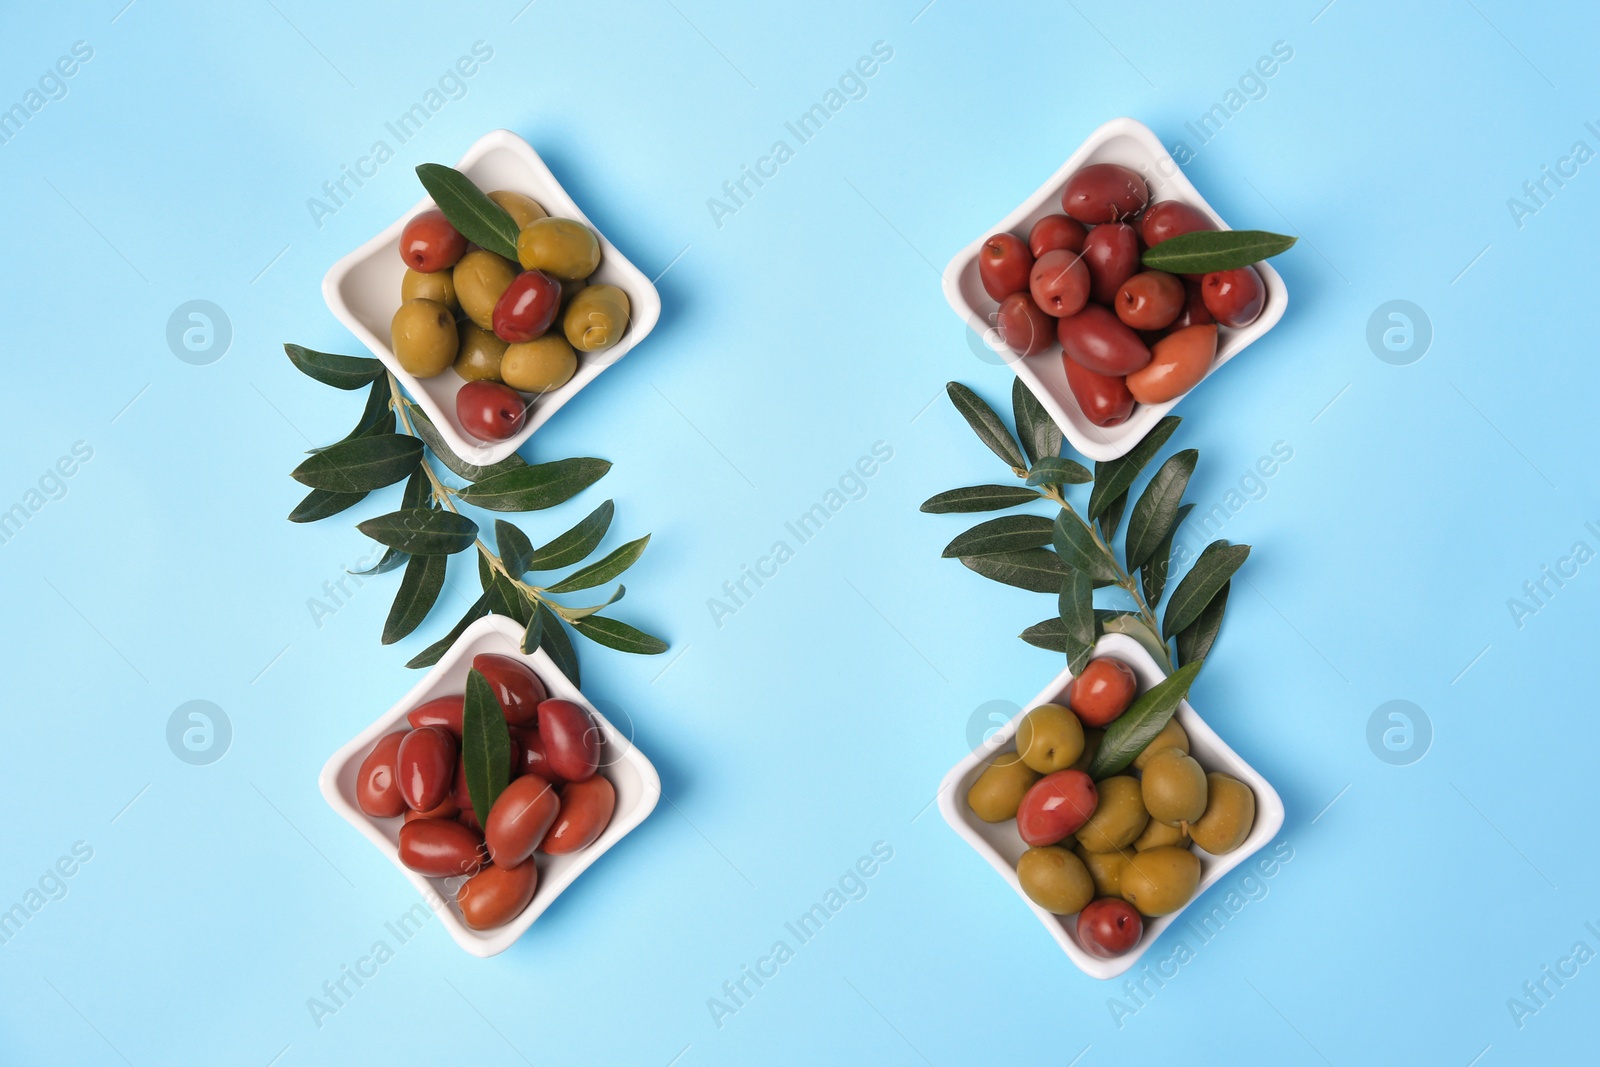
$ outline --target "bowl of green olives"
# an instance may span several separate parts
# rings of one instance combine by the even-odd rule
[[[938,803],[946,822],[1003,877],[1077,966],[1092,977],[1109,980],[1129,970],[1188,906],[1278,835],[1285,809],[1275,789],[1234,751],[1184,701],[1127,766],[1094,780],[1089,773],[1104,732],[1143,693],[1166,677],[1147,650],[1127,635],[1107,634],[1096,644],[1093,657],[1079,677],[1065,669],[1022,711],[949,771],[939,788]]]
[[[487,467],[513,452],[573,396],[645,338],[658,322],[662,304],[654,284],[595,228],[529,143],[503,128],[474,142],[454,167],[514,221],[518,231],[516,261],[468,243],[429,196],[332,267],[323,280],[323,295],[333,314],[375,354],[414,397],[451,450],[469,463]]]

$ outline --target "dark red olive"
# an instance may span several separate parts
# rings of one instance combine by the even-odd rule
[[[1128,279],[1117,292],[1114,303],[1114,309],[1119,319],[1136,330],[1159,330],[1171,324],[1182,311],[1187,293],[1182,280],[1175,275],[1160,271],[1142,271]]]
[[[1060,249],[1072,252],[1081,252],[1088,232],[1087,228],[1076,220],[1061,214],[1050,214],[1039,219],[1030,230],[1028,241],[1029,250],[1036,259],[1049,251]]]
[[[1090,271],[1081,254],[1061,249],[1047,252],[1035,262],[1029,281],[1029,291],[1035,304],[1047,314],[1058,318],[1076,313],[1088,301],[1091,285]]]
[[[1169,326],[1173,331],[1194,325],[1212,324],[1215,320],[1205,305],[1203,291],[1199,283],[1186,281],[1185,286],[1186,293],[1184,306],[1177,317]]]
[[[357,776],[356,791],[358,806],[366,815],[381,818],[401,815],[407,806],[399,791],[396,769],[396,760],[399,747],[408,732],[400,731],[383,736],[361,763]]]
[[[409,809],[404,812],[404,821],[408,823],[418,819],[455,819],[461,812],[453,796],[448,797],[435,808],[420,812]]]
[[[456,736],[443,726],[427,726],[411,730],[400,743],[397,755],[397,771],[400,793],[406,804],[414,810],[428,810],[436,807],[450,794],[454,779],[459,745]]]
[[[452,818],[421,818],[407,821],[401,828],[398,843],[399,859],[408,868],[429,877],[443,878],[475,874],[483,864],[483,839],[480,834]]]
[[[1110,427],[1122,423],[1131,415],[1135,403],[1123,377],[1102,375],[1083,367],[1071,359],[1063,356],[1063,363],[1069,387],[1085,417],[1097,427]]]
[[[427,210],[412,218],[403,229],[399,244],[400,255],[408,267],[420,273],[433,273],[452,267],[467,250],[467,241],[439,210]]]
[[[561,791],[559,812],[540,845],[540,851],[553,855],[569,853],[586,847],[598,838],[609,823],[615,810],[615,788],[607,778],[598,774],[585,781],[566,785]]]
[[[1124,223],[1112,223],[1095,227],[1088,235],[1082,254],[1090,276],[1090,297],[1097,303],[1108,305],[1112,304],[1120,287],[1140,269],[1140,245],[1138,235],[1132,226]]]
[[[460,694],[432,699],[420,705],[407,714],[407,720],[413,728],[434,725],[445,727],[459,738],[461,734],[464,699]]]
[[[1098,304],[1089,304],[1076,314],[1057,321],[1058,337],[1068,358],[1097,373],[1112,376],[1123,376],[1144,366],[1151,358],[1149,350],[1134,331],[1122,323],[1112,311]]]
[[[1026,289],[1034,258],[1024,243],[1011,233],[998,233],[987,239],[978,252],[978,265],[981,284],[991,298],[999,302],[1012,293]]]
[[[515,726],[530,726],[536,722],[538,707],[548,696],[544,683],[523,659],[503,654],[485,653],[473,657],[472,667],[483,675],[488,682],[502,708],[506,722]]]
[[[1093,164],[1082,168],[1072,175],[1065,184],[1061,199],[1063,209],[1067,215],[1083,223],[1094,224],[1110,223],[1136,214],[1144,208],[1149,198],[1148,188],[1143,178],[1134,170],[1115,164]]]
[[[601,732],[584,708],[570,701],[551,699],[540,704],[538,710],[538,732],[544,744],[546,758],[555,774],[566,782],[578,782],[591,777],[597,769]]]
[[[559,785],[562,780],[550,767],[545,750],[544,742],[536,728],[531,726],[527,728],[510,727],[511,732],[521,743],[520,753],[522,762],[516,774],[536,774]]]
[[[1265,288],[1261,277],[1254,267],[1246,267],[1209,273],[1205,275],[1201,285],[1205,306],[1219,324],[1235,328],[1247,326],[1258,318],[1265,304]]]
[[[483,441],[496,441],[508,439],[520,431],[525,420],[528,405],[518,392],[501,383],[487,380],[467,381],[456,393],[456,414],[462,427],[469,435]]]
[[[528,270],[515,277],[500,296],[492,312],[493,332],[502,340],[512,343],[528,342],[542,336],[549,328],[560,306],[561,286],[556,279],[540,270]]]
[[[1012,293],[1002,301],[998,313],[998,329],[1003,342],[1015,352],[1024,356],[1034,355],[1055,343],[1055,320],[1040,309],[1027,291]]]
[[[1140,232],[1145,245],[1152,248],[1171,238],[1193,232],[1215,230],[1215,223],[1201,211],[1182,201],[1168,200],[1150,205],[1140,220]]]
[[[467,927],[476,930],[484,930],[504,925],[522,912],[532,900],[537,884],[538,872],[533,860],[526,860],[522,864],[508,869],[492,864],[486,866],[462,885],[457,894],[457,902]]]
[[[556,819],[562,803],[553,785],[537,775],[525,775],[511,782],[496,798],[485,826],[485,838],[491,859],[499,867],[514,867],[532,855]]]

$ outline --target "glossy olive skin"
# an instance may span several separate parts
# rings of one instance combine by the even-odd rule
[[[1129,776],[1119,775],[1101,780],[1097,785],[1100,800],[1093,817],[1077,830],[1077,841],[1088,851],[1101,853],[1127,849],[1146,827],[1149,817],[1142,800],[1139,781]]]
[[[427,701],[407,713],[407,721],[414,728],[426,726],[441,726],[447,729],[458,738],[461,736],[464,704],[464,698],[459,695],[448,695]]]
[[[1156,754],[1166,748],[1175,748],[1186,754],[1190,752],[1190,743],[1187,733],[1175,717],[1168,720],[1167,724],[1147,743],[1145,748],[1134,758],[1132,766],[1140,772]]]
[[[1122,899],[1108,898],[1093,901],[1082,909],[1078,917],[1075,929],[1079,943],[1089,954],[1102,958],[1112,958],[1122,955],[1137,944],[1143,934],[1143,921],[1136,909]]]
[[[442,304],[453,313],[459,311],[459,303],[455,291],[452,271],[443,270],[433,273],[421,273],[408,268],[401,281],[401,300],[428,299]]]
[[[554,773],[566,782],[580,782],[592,776],[598,766],[601,731],[582,706],[566,700],[551,699],[540,703],[538,710],[538,731],[545,744],[546,757]]]
[[[526,342],[543,335],[553,322],[560,307],[561,285],[553,276],[538,270],[529,270],[518,275],[507,287],[496,304],[493,313],[493,330],[496,336],[509,343]]]
[[[552,783],[535,775],[524,775],[511,781],[495,800],[488,817],[484,834],[490,857],[498,867],[515,867],[532,855],[556,818],[560,808],[560,799]]]
[[[400,743],[396,759],[397,778],[401,796],[409,808],[421,811],[435,808],[450,795],[454,781],[459,742],[455,735],[443,726],[425,726],[411,730]]]
[[[1186,824],[1174,826],[1163,823],[1152,818],[1144,830],[1131,846],[1134,851],[1144,851],[1158,847],[1188,847],[1190,840]]]
[[[1082,754],[1084,742],[1082,724],[1068,708],[1059,704],[1044,704],[1031,709],[1019,724],[1015,737],[1018,753],[1025,764],[1040,774],[1048,774],[1070,768]]]
[[[563,316],[563,331],[568,341],[578,352],[598,351],[611,347],[621,338],[629,323],[630,305],[628,297],[621,289],[610,285],[589,285],[573,296]]]
[[[1039,780],[1040,774],[1025,764],[1016,752],[1008,751],[995,755],[969,789],[966,797],[969,808],[983,821],[997,823],[1015,818],[1022,799],[1033,784]]]
[[[1152,248],[1171,238],[1192,232],[1215,230],[1215,224],[1204,213],[1184,202],[1173,200],[1167,200],[1150,205],[1140,220],[1140,233],[1145,245]]]
[[[519,192],[504,190],[497,190],[487,193],[488,198],[499,206],[509,214],[520,231],[534,221],[547,217],[547,212],[537,201]]]
[[[407,823],[420,819],[446,819],[457,820],[460,813],[460,809],[456,802],[453,795],[448,797],[437,806],[426,811],[415,811],[408,808],[404,813],[403,820]]]
[[[1208,796],[1207,781],[1204,771],[1193,757],[1173,749],[1167,749],[1155,754],[1141,772],[1141,795],[1151,819],[1172,826],[1182,826],[1198,820],[1206,809]]]
[[[1055,320],[1041,309],[1028,291],[1019,291],[1002,299],[997,315],[997,325],[1003,341],[1015,352],[1023,356],[1035,355],[1050,347],[1056,340]]]
[[[1156,917],[1178,911],[1194,896],[1201,874],[1201,862],[1188,848],[1164,847],[1137,853],[1131,857],[1120,878],[1122,898],[1145,916]]]
[[[1132,668],[1122,661],[1110,656],[1101,656],[1090,660],[1083,670],[1072,681],[1068,695],[1068,704],[1081,721],[1090,726],[1104,727],[1121,715],[1132,703],[1137,694],[1138,680]]]
[[[1098,789],[1086,773],[1072,770],[1063,770],[1046,775],[1030,787],[1020,803],[1017,814],[1017,829],[1024,842],[1032,846],[1053,845],[1077,831],[1095,813],[1098,803]]]
[[[1184,305],[1179,314],[1169,326],[1173,331],[1190,326],[1209,324],[1216,321],[1205,305],[1203,290],[1198,282],[1186,281],[1185,286],[1186,293]]]
[[[593,232],[581,223],[569,219],[545,218],[534,221],[522,228],[517,241],[518,259],[525,270],[540,270],[560,279],[583,279],[589,277],[598,266],[601,253],[598,240]]]
[[[472,668],[480,672],[488,682],[502,709],[506,722],[512,726],[529,727],[537,722],[538,707],[548,696],[544,683],[522,659],[513,656],[483,652],[472,659]]]
[[[512,735],[521,743],[518,754],[521,761],[520,766],[513,769],[513,775],[524,774],[535,774],[557,785],[562,784],[563,780],[550,768],[543,739],[538,733],[535,726],[524,728],[510,727]]]
[[[432,300],[417,299],[403,302],[391,320],[391,345],[397,359],[406,371],[421,378],[433,377],[451,366],[456,356],[459,341],[453,314],[442,304]]]
[[[537,884],[537,869],[532,860],[527,860],[510,869],[493,864],[486,866],[462,885],[457,893],[457,903],[467,927],[477,930],[491,929],[505,924],[522,912],[532,900]]]
[[[597,839],[609,824],[614,813],[616,800],[615,788],[607,778],[598,774],[585,781],[568,784],[561,789],[559,814],[540,844],[539,851],[553,855],[567,854],[586,847]]]
[[[495,441],[508,439],[520,431],[525,420],[527,407],[525,402],[516,391],[499,382],[485,381],[472,381],[463,385],[456,394],[456,413],[463,430],[471,436],[483,441]]]
[[[456,265],[452,276],[458,301],[462,311],[470,320],[483,329],[492,330],[494,309],[502,294],[519,272],[515,263],[479,247],[468,251]]]
[[[1171,324],[1183,310],[1187,292],[1181,279],[1175,275],[1160,271],[1142,271],[1129,278],[1118,290],[1114,299],[1114,309],[1123,323],[1137,330],[1159,330]]]
[[[1036,259],[1051,250],[1061,249],[1073,252],[1081,252],[1089,230],[1080,222],[1063,214],[1052,214],[1040,218],[1030,230],[1028,240],[1029,251]]]
[[[446,218],[442,211],[434,209],[419,213],[408,221],[401,234],[399,245],[400,254],[407,267],[421,273],[432,273],[452,267],[466,252],[467,241]]]
[[[1192,840],[1204,850],[1213,855],[1221,855],[1232,851],[1242,845],[1252,829],[1255,815],[1255,798],[1249,787],[1237,779],[1218,771],[1207,775],[1208,801],[1205,813],[1188,827]]]
[[[1094,887],[1092,880],[1082,861],[1065,847],[1031,847],[1020,857],[1016,868],[1018,879],[1024,891],[1035,904],[1055,914],[1071,914],[1079,911],[1093,899]]]
[[[1121,850],[1116,850],[1102,853],[1090,852],[1079,843],[1075,848],[1075,852],[1084,863],[1093,879],[1097,896],[1120,896],[1120,874],[1129,857],[1129,853]]]
[[[1146,365],[1150,359],[1150,352],[1138,335],[1120,321],[1111,310],[1092,302],[1076,314],[1057,320],[1057,334],[1067,358],[1096,373],[1111,376],[1125,375]]]
[[[1047,252],[1034,263],[1028,282],[1028,291],[1039,308],[1049,315],[1058,318],[1078,313],[1088,301],[1091,283],[1089,270],[1082,256],[1078,253],[1065,250],[1055,250]]]
[[[1214,272],[1205,275],[1200,285],[1206,308],[1219,324],[1235,328],[1247,326],[1258,318],[1264,306],[1266,294],[1263,280],[1253,266]]]
[[[485,330],[469,320],[463,320],[459,325],[459,340],[458,351],[453,365],[457,374],[467,381],[500,381],[500,366],[508,344],[489,330]]]
[[[401,815],[407,808],[399,789],[396,767],[398,749],[407,732],[402,731],[384,735],[360,764],[356,785],[357,806],[367,815],[379,818],[386,818]]]
[[[477,873],[484,861],[482,835],[452,818],[420,818],[407,821],[400,830],[398,845],[399,860],[408,868],[429,877],[444,878]]]
[[[998,302],[1011,294],[1028,288],[1030,273],[1034,265],[1034,257],[1025,242],[1012,233],[998,233],[985,240],[978,253],[978,265],[980,280],[985,292]]]
[[[1137,233],[1131,225],[1120,222],[1094,227],[1086,240],[1082,255],[1091,279],[1090,296],[1096,303],[1112,305],[1121,286],[1140,271],[1140,244]]]
[[[1125,383],[1125,377],[1098,374],[1063,356],[1063,364],[1069,388],[1086,418],[1093,424],[1100,427],[1115,426],[1125,421],[1133,413],[1135,402]]]
[[[565,337],[555,332],[550,332],[534,340],[509,346],[502,361],[501,368],[502,379],[508,385],[522,392],[543,393],[559,388],[571,380],[578,366],[577,354]]]
[[[1209,371],[1216,353],[1218,338],[1216,324],[1189,326],[1163,337],[1151,346],[1151,362],[1127,376],[1127,387],[1135,399],[1142,403],[1153,404],[1163,403],[1186,393],[1202,380]]]
[[[1114,164],[1094,164],[1078,169],[1066,182],[1061,197],[1063,210],[1069,216],[1083,223],[1094,224],[1110,223],[1136,214],[1144,208],[1149,199],[1148,185],[1136,171]]]

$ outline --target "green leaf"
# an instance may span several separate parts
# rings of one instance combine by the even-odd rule
[[[540,627],[540,646],[550,657],[557,668],[575,687],[580,685],[579,663],[574,647],[562,621],[547,605],[540,603],[536,609]]]
[[[367,569],[358,571],[347,571],[347,573],[358,576],[372,576],[388,572],[405,563],[411,558],[408,554],[389,547],[376,565]]]
[[[1012,403],[1014,420],[1020,442],[1030,464],[1037,464],[1041,459],[1058,457],[1063,443],[1062,432],[1021,378],[1013,379]]]
[[[1096,620],[1092,599],[1093,587],[1091,578],[1080,571],[1073,570],[1064,577],[1058,602],[1066,655],[1069,667],[1074,674],[1081,672],[1092,656],[1096,637]]]
[[[667,643],[628,624],[599,615],[593,615],[574,620],[572,625],[578,633],[598,643],[619,651],[643,655],[657,655],[669,650]]]
[[[1187,449],[1171,456],[1150,480],[1130,514],[1125,545],[1126,565],[1129,571],[1142,566],[1153,555],[1164,540],[1170,542],[1182,498],[1198,458],[1197,450]]]
[[[1196,662],[1184,666],[1139,696],[1132,706],[1108,726],[1088,771],[1090,777],[1098,781],[1127,767],[1157,733],[1164,728],[1186,695],[1201,665]]]
[[[488,614],[489,593],[485,593],[476,600],[448,634],[425,649],[405,664],[406,668],[418,668],[432,666],[451,648],[465,630],[474,622]]]
[[[489,814],[495,801],[509,782],[511,755],[510,736],[504,714],[490,684],[479,670],[470,668],[466,683],[462,722],[461,754],[468,792],[480,825],[487,825]]]
[[[300,523],[316,521],[341,512],[358,503],[366,497],[366,492],[340,492],[322,489],[313,489],[288,515],[289,521]]]
[[[591,458],[573,458],[524,467],[490,476],[460,490],[457,495],[462,501],[488,510],[505,512],[542,510],[558,505],[599,480],[612,467],[608,461]]]
[[[1044,548],[1034,548],[993,555],[962,557],[959,562],[982,576],[1003,584],[1040,593],[1058,593],[1067,569],[1055,553]]]
[[[1251,230],[1198,231],[1170,238],[1143,253],[1142,262],[1144,268],[1182,274],[1198,274],[1246,267],[1286,251],[1296,243],[1297,238],[1264,231]]]
[[[1093,481],[1094,476],[1088,469],[1073,460],[1061,458],[1044,458],[1039,460],[1029,472],[1025,484],[1032,486],[1051,484],[1083,484]]]
[[[625,586],[619,584],[615,591],[602,603],[585,608],[577,609],[570,608],[566,609],[570,618],[576,619],[590,616],[619,601],[625,596],[626,591]]]
[[[453,512],[424,508],[416,508],[388,513],[364,521],[356,526],[362,533],[387,546],[415,555],[448,555],[471,547],[475,542],[478,530],[476,523]]]
[[[1166,536],[1139,569],[1141,586],[1146,604],[1153,610],[1160,602],[1171,567],[1170,561],[1172,545],[1176,534],[1193,508],[1193,504],[1185,504],[1180,507]]]
[[[1109,546],[1114,540],[1115,534],[1128,500],[1128,492],[1124,492],[1108,505],[1095,520],[1100,526],[1102,541]]]
[[[1136,614],[1128,612],[1107,612],[1101,618],[1101,630],[1106,633],[1119,633],[1130,637],[1139,642],[1158,664],[1167,664],[1170,654],[1159,636]]]
[[[426,162],[418,166],[416,172],[423,186],[449,221],[468,240],[515,263],[518,259],[517,244],[519,229],[510,215],[483,192],[469,178],[450,167]]]
[[[395,417],[389,402],[391,396],[387,379],[381,378],[373,383],[362,413],[355,427],[335,444],[376,433],[395,433]],[[323,452],[331,445],[308,450],[312,454]]]
[[[381,644],[391,644],[410,634],[423,620],[431,610],[443,587],[449,556],[437,555],[411,555],[383,629]]]
[[[348,493],[371,491],[399,481],[417,469],[422,457],[422,443],[416,438],[400,434],[386,433],[341,442],[309,457],[292,471],[292,477],[308,486]]]
[[[1229,544],[1220,540],[1208,545],[1200,554],[1195,563],[1173,591],[1162,620],[1163,637],[1170,637],[1195,623],[1217,592],[1227,583],[1249,555],[1250,546]]]
[[[1088,507],[1088,514],[1091,519],[1099,517],[1120,496],[1126,493],[1141,470],[1150,461],[1176,429],[1181,419],[1175,416],[1166,416],[1157,423],[1145,437],[1126,454],[1118,459],[1096,464],[1095,480]]]
[[[599,561],[575,572],[548,588],[551,593],[562,593],[594,587],[608,582],[624,572],[640,558],[649,542],[650,534],[618,548]]]
[[[516,526],[504,520],[496,519],[495,524],[495,538],[500,558],[509,574],[519,577],[530,569],[528,562],[533,554],[533,548],[527,536]]]
[[[470,482],[484,479],[498,474],[528,466],[521,456],[514,452],[491,466],[478,466],[469,463],[454,454],[426,415],[415,403],[403,399],[409,419],[428,449],[452,472]]]
[[[384,375],[384,367],[376,358],[356,357],[319,352],[294,344],[285,344],[284,348],[290,360],[299,370],[321,383],[345,390],[354,390],[373,382]]]
[[[492,579],[493,591],[490,610],[510,618],[526,626],[533,616],[533,609],[528,599],[516,585],[504,575],[496,571]]]
[[[1092,578],[1110,582],[1118,577],[1115,563],[1096,541],[1093,532],[1073,510],[1062,508],[1052,526],[1053,533],[1052,542],[1056,552],[1066,567],[1086,573]]]
[[[521,652],[526,655],[531,655],[540,645],[542,638],[542,626],[543,614],[537,606],[530,613],[530,619],[526,626],[520,648]]]
[[[613,518],[614,510],[613,501],[607,500],[573,527],[539,548],[533,550],[528,560],[528,571],[543,571],[559,569],[584,560],[601,543]]]
[[[1037,623],[1024,630],[1018,637],[1033,646],[1059,653],[1065,653],[1067,649],[1067,640],[1064,624],[1061,618],[1057,616]]]
[[[944,558],[991,555],[1044,547],[1051,543],[1053,524],[1045,517],[1029,514],[1004,516],[984,521],[955,537],[942,552]]]
[[[432,505],[432,494],[431,487],[424,466],[420,464],[408,479],[402,494],[401,506],[402,510],[426,507]]]
[[[935,514],[980,512],[999,510],[1038,500],[1040,496],[1037,492],[1018,486],[992,485],[980,485],[949,490],[931,497],[921,505],[920,510],[925,513]]]
[[[1183,664],[1202,662],[1209,653],[1219,633],[1226,607],[1231,584],[1223,585],[1194,622],[1179,633],[1177,637],[1178,663]]]
[[[996,414],[987,404],[968,388],[960,383],[950,382],[947,386],[947,391],[954,405],[979,437],[996,456],[1020,473],[1027,470],[1028,464],[1011,434]]]

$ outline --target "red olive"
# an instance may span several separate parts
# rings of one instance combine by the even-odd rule
[[[607,778],[598,774],[585,781],[568,784],[561,791],[559,813],[538,848],[545,853],[555,855],[574,852],[593,843],[607,827],[614,813],[616,798],[614,786]]]
[[[511,782],[496,798],[485,826],[485,837],[491,858],[497,866],[514,867],[532,855],[555,820],[561,807],[561,801],[553,785],[537,775],[525,775]]]
[[[1000,233],[989,237],[979,249],[978,264],[981,283],[991,298],[998,301],[1013,293],[1027,288],[1034,257],[1023,242],[1011,233]]]
[[[1020,355],[1029,356],[1044,350],[1055,342],[1055,320],[1041,310],[1026,290],[1009,295],[1002,301],[998,313],[998,330],[1005,344]]]
[[[1089,272],[1091,282],[1090,295],[1095,302],[1108,305],[1112,304],[1120,287],[1140,270],[1140,246],[1137,233],[1132,226],[1124,223],[1112,223],[1093,228],[1086,240],[1082,255]]]
[[[461,734],[464,699],[461,695],[454,695],[435,698],[420,705],[407,714],[407,719],[412,727],[436,725],[447,729],[459,738]]]
[[[528,405],[518,392],[501,383],[487,380],[465,382],[456,393],[456,411],[458,420],[469,435],[484,441],[499,441],[512,437],[520,430],[524,422]]]
[[[380,818],[392,817],[402,814],[406,806],[399,790],[396,769],[396,759],[399,747],[407,732],[401,731],[382,736],[363,761],[357,774],[356,793],[359,808],[367,815]]]
[[[418,819],[455,819],[460,813],[460,808],[451,794],[436,807],[425,811],[416,811],[407,809],[404,815],[404,821],[408,823]]]
[[[1083,948],[1092,955],[1104,958],[1111,958],[1125,953],[1139,941],[1143,932],[1142,918],[1134,907],[1122,899],[1107,897],[1094,900],[1080,911],[1076,924],[1077,937]]]
[[[1205,305],[1203,291],[1199,283],[1186,281],[1185,285],[1186,295],[1184,307],[1170,325],[1173,331],[1190,326],[1206,324],[1216,321]]]
[[[1128,665],[1113,657],[1103,656],[1092,659],[1070,684],[1067,696],[1069,706],[1085,726],[1104,727],[1121,715],[1132,703],[1137,692],[1137,677]]]
[[[1098,374],[1063,356],[1063,362],[1069,387],[1085,417],[1097,427],[1109,427],[1123,423],[1131,414],[1134,407],[1134,399],[1127,386],[1123,377]]]
[[[439,210],[427,210],[408,221],[401,234],[399,248],[401,257],[408,267],[420,273],[433,273],[452,267],[467,250],[467,241]]]
[[[1036,259],[1048,251],[1062,249],[1073,252],[1081,252],[1088,232],[1083,224],[1065,215],[1051,214],[1043,217],[1034,224],[1029,233],[1028,244],[1031,253]]]
[[[407,868],[430,877],[442,878],[474,874],[483,864],[483,840],[481,835],[452,818],[419,818],[405,823],[400,830],[398,848],[399,858]]]
[[[1074,314],[1087,302],[1091,285],[1090,271],[1080,253],[1059,249],[1047,252],[1035,262],[1029,278],[1029,291],[1036,305],[1047,314],[1059,318]]]
[[[520,658],[502,654],[484,653],[473,657],[472,668],[480,672],[488,682],[502,708],[506,722],[515,726],[530,726],[536,722],[538,705],[547,698],[546,687],[534,671]]]
[[[528,270],[515,277],[500,296],[492,312],[493,332],[502,340],[512,343],[528,342],[542,336],[549,328],[560,306],[561,286],[556,279],[540,270]]]
[[[1064,213],[1081,222],[1092,224],[1110,223],[1136,214],[1144,208],[1149,198],[1148,188],[1143,178],[1133,170],[1114,164],[1093,164],[1080,169],[1067,180],[1061,200]]]
[[[1261,277],[1254,267],[1246,267],[1209,273],[1205,275],[1201,285],[1205,306],[1219,324],[1236,328],[1247,326],[1259,316],[1265,304],[1265,288]]]
[[[1089,304],[1076,314],[1057,321],[1058,337],[1068,358],[1099,374],[1114,376],[1125,375],[1149,363],[1150,353],[1137,334],[1119,320],[1113,312],[1097,304]]]
[[[1025,843],[1035,847],[1055,844],[1074,832],[1092,817],[1098,804],[1098,790],[1090,777],[1082,771],[1069,769],[1045,775],[1029,788],[1019,804],[1016,820],[1019,834]]]
[[[601,733],[584,708],[570,701],[551,699],[540,704],[538,710],[538,731],[544,743],[546,758],[555,774],[566,782],[579,782],[591,777],[597,768]]]
[[[1160,271],[1143,271],[1132,276],[1119,289],[1114,300],[1114,309],[1119,319],[1136,330],[1159,330],[1169,325],[1182,311],[1187,294],[1182,280],[1175,275]]]
[[[450,793],[454,778],[459,744],[456,737],[442,726],[426,726],[410,731],[400,743],[397,756],[397,774],[401,796],[409,807],[418,811],[436,808]]]
[[[1214,323],[1188,327],[1172,333],[1153,344],[1151,363],[1127,376],[1127,388],[1138,402],[1150,404],[1164,403],[1186,393],[1206,376],[1215,357],[1217,346],[1217,327]]]
[[[457,902],[467,926],[475,930],[486,930],[505,924],[522,912],[532,900],[537,884],[537,869],[530,859],[510,869],[490,864],[466,881],[458,890]]]
[[[525,728],[510,728],[514,737],[520,739],[522,763],[516,774],[534,774],[560,785],[562,779],[550,768],[543,739],[535,727]]]
[[[1201,211],[1182,201],[1168,200],[1150,205],[1140,221],[1141,237],[1147,247],[1154,247],[1171,238],[1192,232],[1215,230],[1215,223]]]

